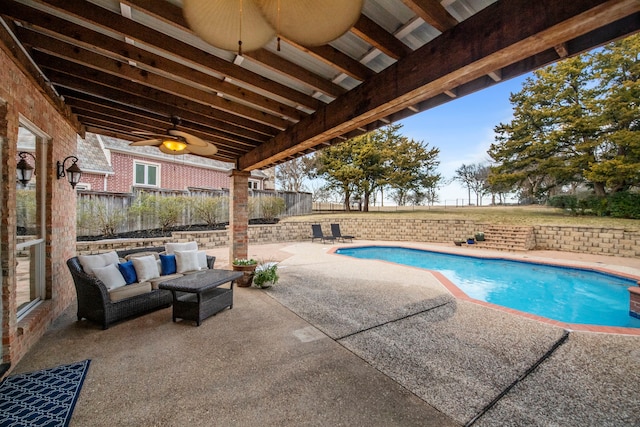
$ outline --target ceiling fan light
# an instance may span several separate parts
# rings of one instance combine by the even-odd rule
[[[171,151],[175,152],[179,152],[185,150],[187,146],[187,144],[183,142],[175,140],[163,140],[162,145]]]
[[[183,14],[189,26],[198,36],[211,45],[225,50],[234,51],[239,50],[239,41],[242,41],[242,51],[257,50],[266,44],[275,37],[275,31],[264,18],[260,10],[253,0],[183,0]]]

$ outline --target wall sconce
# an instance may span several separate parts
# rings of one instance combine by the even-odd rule
[[[59,160],[57,163],[57,178],[59,179],[66,176],[73,189],[79,181],[82,173],[81,169],[77,166],[78,158],[75,156],[69,156],[64,159],[62,163]],[[67,160],[72,159],[72,163],[70,167],[66,169],[66,173],[64,167]]]
[[[32,153],[26,152],[18,152],[20,159],[17,165],[17,179],[24,187],[28,184],[34,173],[34,167],[29,164],[26,160],[27,155],[31,156],[34,160],[34,164],[36,160]]]

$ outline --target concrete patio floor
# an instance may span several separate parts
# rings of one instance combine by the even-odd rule
[[[204,321],[200,328],[189,322],[171,323],[171,309],[165,309],[112,326],[106,332],[88,321],[75,322],[75,307],[70,307],[11,373],[27,372],[88,359],[92,361],[70,425],[76,426],[350,425],[382,426],[517,425],[549,426],[554,425],[610,426],[640,425],[637,386],[640,382],[640,336],[573,331],[453,297],[429,271],[370,260],[351,259],[330,253],[331,245],[303,242],[250,246],[250,257],[280,262],[280,283],[270,289],[237,288],[233,308]],[[596,266],[640,276],[640,260],[539,251],[515,254],[497,253],[517,258],[565,260],[575,265]],[[444,245],[410,244],[415,247],[479,254],[488,252]],[[228,248],[207,251],[217,257],[216,268],[228,266]],[[369,243],[394,243],[358,241],[344,246]]]

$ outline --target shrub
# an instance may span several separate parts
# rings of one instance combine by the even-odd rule
[[[266,197],[260,197],[260,206],[262,211],[262,215],[266,220],[273,221],[276,217],[284,212],[286,208],[285,202],[283,198],[272,196]]]
[[[640,219],[640,193],[622,192],[616,193],[609,196],[609,204],[611,216],[617,218]]]
[[[182,218],[184,211],[188,209],[189,205],[189,199],[183,196],[163,196],[151,195],[147,193],[141,193],[134,204],[130,207],[130,213],[134,215],[156,217],[159,225],[163,232],[179,224]]]
[[[218,223],[222,222],[222,218],[224,218],[228,207],[228,196],[219,196],[217,197],[198,197],[193,200],[192,204],[195,220],[205,224],[210,227],[215,227]]]
[[[97,200],[85,200],[80,203],[76,220],[78,228],[85,229],[91,231],[96,231],[105,236],[114,236],[119,228],[127,219],[127,212],[114,208],[110,208],[105,202],[101,202]]]

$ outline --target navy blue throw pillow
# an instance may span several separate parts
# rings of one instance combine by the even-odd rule
[[[127,285],[137,282],[137,275],[134,267],[132,261],[128,261],[123,263],[118,264],[118,267],[121,273],[124,278]]]
[[[168,255],[162,255],[161,253],[160,258],[162,270],[162,275],[166,275],[175,274],[177,270],[176,259],[174,254]]]

